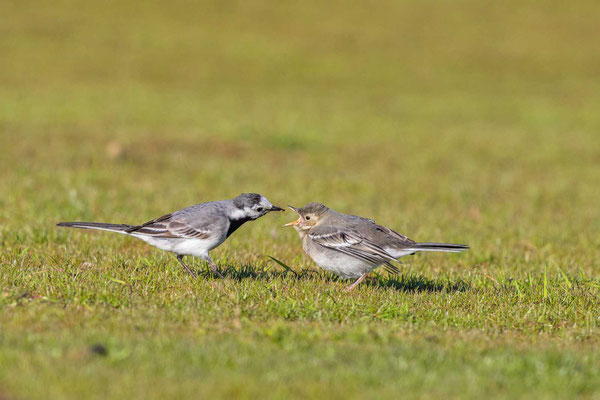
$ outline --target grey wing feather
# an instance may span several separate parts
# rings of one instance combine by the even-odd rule
[[[343,230],[339,228],[331,226],[315,227],[309,234],[310,239],[311,239],[320,245],[360,259],[371,264],[384,264],[394,272],[398,269],[391,264],[390,261],[396,261],[396,259],[379,246],[363,237],[357,232],[353,230]]]
[[[391,229],[381,225],[374,223],[375,227],[375,229],[386,234],[391,236],[392,237],[397,241],[398,241],[407,246],[414,244],[416,242],[411,239]]]
[[[147,235],[160,238],[189,238],[206,239],[215,234],[219,234],[227,230],[229,223],[229,219],[220,213],[216,205],[208,203],[203,203],[180,210],[149,221],[141,225],[133,227],[127,230],[127,233]]]
[[[372,223],[374,224],[376,220],[368,218],[350,214],[347,214],[343,216],[351,220],[362,221]]]
[[[373,220],[363,218],[355,220],[356,222],[350,224],[351,228],[359,232],[361,232],[362,236],[370,240],[379,244],[383,248],[391,248],[400,249],[413,246],[416,242],[405,236],[387,227],[378,224]]]
[[[380,247],[386,248],[388,247],[400,249],[405,247],[409,247],[415,244],[415,242],[407,237],[385,226],[377,224],[375,220],[359,216],[345,214],[342,216],[343,224],[349,228],[358,232],[365,238],[380,245]]]

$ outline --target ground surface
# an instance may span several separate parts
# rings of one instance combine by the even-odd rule
[[[600,220],[600,53],[597,46],[599,2],[519,1],[401,2],[348,4],[241,2],[138,4],[132,1],[88,2],[40,2],[0,1],[0,335],[0,399],[251,398],[378,398],[403,396],[413,398],[559,398],[600,396],[599,274]],[[398,277],[381,274],[347,295],[346,283],[316,269],[302,253],[296,233],[280,227],[294,218],[290,213],[271,215],[243,227],[213,255],[227,279],[190,278],[170,255],[120,235],[60,229],[53,225],[63,219],[138,223],[197,202],[232,197],[244,191],[260,192],[279,205],[321,201],[340,211],[369,216],[417,240],[470,243],[472,251],[458,255],[426,254],[407,258]],[[286,271],[267,256],[282,260],[298,274]]]

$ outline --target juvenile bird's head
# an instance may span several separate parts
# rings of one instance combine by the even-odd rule
[[[272,211],[283,211],[283,209],[270,203],[264,196],[254,193],[243,193],[233,199],[233,203],[236,208],[232,214],[232,219],[256,219]]]
[[[290,205],[289,208],[296,212],[300,216],[297,220],[289,223],[283,226],[293,226],[299,233],[306,232],[315,226],[317,226],[323,222],[329,210],[329,208],[320,203],[312,202],[301,208],[296,208]]]

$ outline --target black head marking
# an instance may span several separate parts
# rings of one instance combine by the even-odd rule
[[[252,193],[243,193],[233,199],[233,202],[236,207],[240,209],[249,208],[253,207],[255,205],[260,203],[262,197],[260,194]]]

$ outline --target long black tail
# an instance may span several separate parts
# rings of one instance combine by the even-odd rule
[[[423,242],[417,243],[410,247],[414,249],[420,251],[429,251],[450,252],[454,252],[456,253],[468,250],[470,246],[461,244],[441,243],[434,243]]]
[[[127,233],[126,230],[133,227],[132,225],[120,224],[103,223],[91,222],[61,222],[56,225],[62,227],[67,227],[87,229],[92,229],[109,231],[121,233]]]

